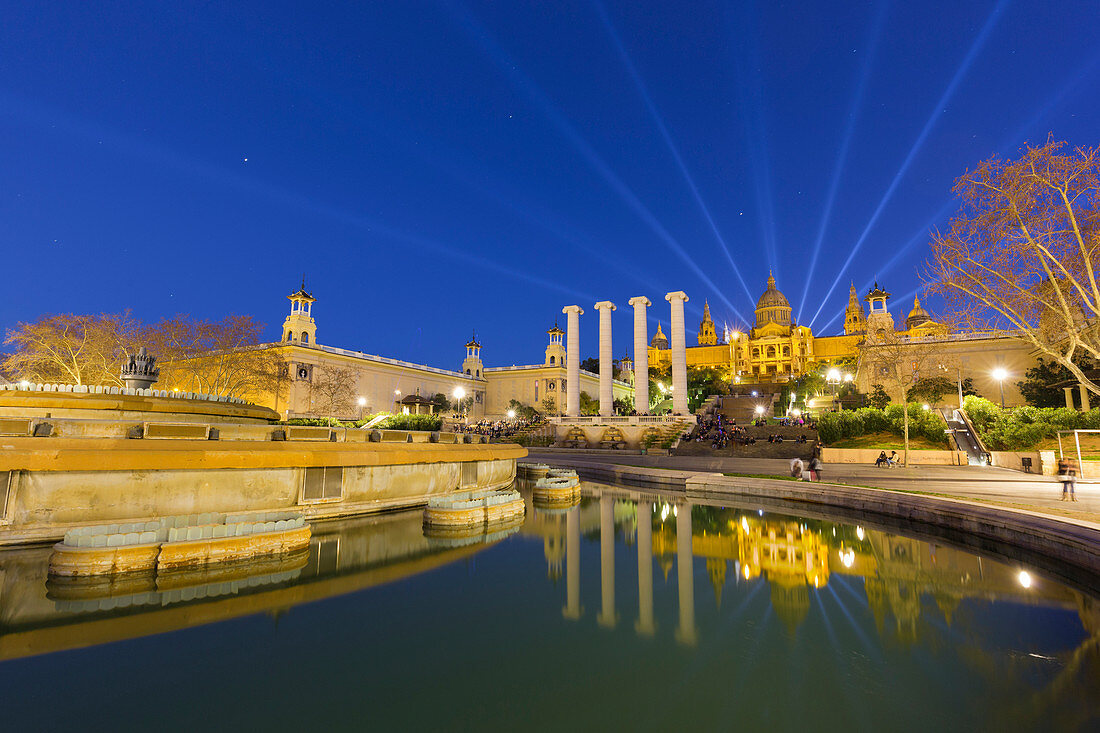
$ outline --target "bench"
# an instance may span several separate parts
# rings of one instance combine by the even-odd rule
[[[197,423],[168,423],[146,422],[143,426],[143,438],[148,439],[184,439],[207,440],[212,438],[212,431],[209,425]]]
[[[29,436],[32,432],[33,421],[29,419],[18,419],[6,418],[0,420],[0,436]]]
[[[335,432],[331,428],[320,426],[304,426],[294,425],[285,427],[285,439],[288,441],[310,441],[335,442]]]

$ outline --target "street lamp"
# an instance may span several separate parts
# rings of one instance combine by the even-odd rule
[[[1003,368],[999,367],[994,369],[992,373],[993,378],[999,382],[1001,407],[1003,410],[1005,406],[1004,398],[1003,381],[1008,375],[1007,371]]]
[[[509,409],[506,414],[509,420],[510,420],[514,419],[516,415],[515,410]]]
[[[363,414],[363,410],[367,402],[365,397],[360,396],[357,401],[359,408],[359,420],[362,420]]]
[[[461,400],[465,397],[466,393],[463,387],[459,386],[454,388],[452,395],[458,403],[457,407],[457,411],[460,416],[462,412]]]

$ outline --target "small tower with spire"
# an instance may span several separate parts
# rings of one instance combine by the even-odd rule
[[[634,377],[633,362],[628,351],[620,361],[620,368],[618,378],[622,381],[626,382],[632,385],[634,384]]]
[[[284,322],[282,342],[306,345],[316,345],[316,325],[311,313],[312,304],[316,300],[311,294],[305,290],[305,279],[303,275],[302,283],[299,291],[293,293],[287,297],[291,302],[291,310]]]
[[[697,339],[699,345],[713,345],[717,344],[717,339],[715,326],[710,313],[709,305],[709,301],[705,301],[703,319],[700,324]]]
[[[545,352],[545,365],[560,367],[565,366],[566,358],[566,349],[563,343],[564,332],[555,321],[554,326],[547,332],[550,339]]]
[[[476,332],[474,332],[470,340],[466,345],[466,357],[462,365],[462,371],[466,374],[478,378],[482,377],[483,364],[480,355],[480,350],[481,346],[476,337]]]
[[[851,335],[862,334],[866,332],[866,315],[862,304],[859,299],[854,283],[850,284],[849,299],[845,312],[844,331],[845,335]]]

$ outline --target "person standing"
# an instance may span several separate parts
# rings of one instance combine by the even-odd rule
[[[1075,494],[1075,486],[1078,469],[1076,461],[1074,459],[1063,456],[1058,463],[1059,479],[1062,483],[1063,487],[1061,501],[1077,501]]]

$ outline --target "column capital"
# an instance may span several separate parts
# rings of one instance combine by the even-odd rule
[[[583,315],[584,311],[580,306],[576,305],[571,305],[563,308],[562,311],[563,314],[570,314],[574,313],[578,315]]]
[[[636,308],[639,306],[643,306],[648,307],[652,304],[647,297],[643,296],[638,296],[631,298],[628,302],[628,304]]]
[[[616,306],[612,302],[608,301],[603,301],[595,303],[594,308],[598,310],[602,310],[607,309],[612,311],[616,310]]]
[[[665,299],[671,303],[675,300],[679,300],[686,303],[689,299],[686,293],[682,291],[674,291],[666,294]]]

